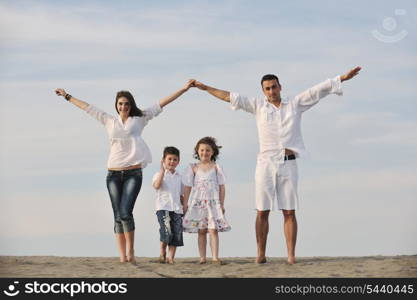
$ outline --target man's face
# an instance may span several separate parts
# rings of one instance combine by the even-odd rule
[[[277,81],[274,78],[273,80],[269,80],[263,81],[262,86],[263,92],[266,97],[267,97],[269,102],[273,102],[280,101],[281,98],[280,95],[281,88]]]

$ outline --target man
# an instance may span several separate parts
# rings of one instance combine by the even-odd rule
[[[342,95],[341,82],[348,80],[357,75],[361,68],[356,67],[345,74],[325,81],[292,98],[281,98],[281,86],[277,76],[270,74],[263,76],[261,84],[265,98],[250,98],[234,93],[214,88],[197,81],[194,83],[196,87],[207,92],[220,99],[231,103],[232,109],[242,109],[255,115],[258,131],[260,150],[258,157],[255,177],[256,189],[256,207],[257,211],[256,224],[257,254],[256,263],[266,263],[266,257],[265,251],[269,226],[268,220],[270,209],[277,209],[282,210],[284,217],[284,232],[286,240],[289,264],[295,264],[295,249],[297,234],[297,224],[295,211],[298,207],[297,183],[298,179],[296,158],[302,156],[305,149],[301,133],[301,114],[317,103],[322,98],[330,94]]]

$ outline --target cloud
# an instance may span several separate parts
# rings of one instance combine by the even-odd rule
[[[341,190],[354,192],[358,196],[362,194],[361,198],[365,198],[365,195],[379,195],[370,198],[369,201],[382,201],[383,195],[388,193],[390,194],[401,193],[407,196],[407,201],[412,200],[412,193],[417,192],[417,175],[412,169],[405,167],[373,169],[364,169],[358,168],[341,170],[330,174],[321,174],[318,178],[310,177],[303,182],[304,188],[313,191],[323,190],[323,183],[325,183],[327,192],[331,191],[336,192]],[[390,203],[395,207],[396,203]]]
[[[415,148],[417,145],[417,137],[416,133],[417,129],[417,122],[409,120],[403,120],[400,115],[392,112],[376,112],[372,113],[358,113],[352,114],[352,113],[341,115],[336,122],[336,125],[339,130],[351,130],[355,131],[355,136],[349,141],[354,145],[394,145],[398,147],[410,147]],[[358,129],[362,127],[362,131]]]
[[[219,6],[206,5],[201,3],[176,7],[156,7],[150,8],[145,6],[130,10],[82,4],[80,8],[69,7],[61,8],[57,5],[37,5],[32,3],[26,8],[3,4],[0,15],[2,28],[1,37],[7,48],[15,50],[7,53],[8,58],[45,61],[49,58],[53,61],[58,57],[60,61],[96,62],[105,60],[123,62],[142,62],[151,61],[155,64],[159,60],[150,55],[144,56],[141,50],[154,51],[154,53],[168,53],[178,59],[178,55],[172,54],[179,50],[193,60],[200,52],[207,61],[212,57],[226,57],[230,61],[241,59],[247,60],[255,52],[262,56],[268,55],[269,61],[281,58],[304,62],[320,54],[329,58],[342,52],[347,60],[355,58],[357,62],[367,49],[375,43],[370,34],[355,31],[353,24],[329,26],[319,23],[284,26],[270,26],[268,20],[254,17],[248,18],[240,17],[238,11],[243,10],[240,5],[230,2]],[[32,46],[35,51],[15,51],[23,46]],[[359,40],[355,45],[345,45],[344,40]],[[402,55],[392,56],[401,60]],[[332,46],[327,46],[330,37]],[[306,49],[305,45],[315,45]],[[380,43],[380,47],[387,46]]]
[[[166,47],[173,49],[181,49],[198,50],[203,46],[212,49],[228,50],[230,40],[225,32],[213,31],[209,39],[202,33],[210,28],[217,27],[213,22],[214,14],[199,13],[198,7],[181,9],[177,8],[166,10],[151,10],[147,9],[131,12],[124,10],[116,11],[112,9],[104,9],[97,7],[88,7],[84,9],[61,9],[57,10],[53,7],[47,6],[36,6],[32,9],[23,10],[20,8],[8,6],[3,4],[0,16],[2,24],[1,39],[11,44],[33,43],[35,45],[42,43],[62,42],[63,50],[68,46],[72,50],[80,46],[88,51],[88,44],[92,51],[96,46],[107,47],[100,52],[110,56],[126,47],[132,47],[136,49],[162,49]],[[214,39],[217,43],[211,43]]]

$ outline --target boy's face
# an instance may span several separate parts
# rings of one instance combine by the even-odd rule
[[[177,155],[171,154],[167,154],[164,159],[164,164],[165,168],[169,171],[174,172],[176,168],[179,163],[179,158]]]

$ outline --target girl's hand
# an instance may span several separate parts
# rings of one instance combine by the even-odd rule
[[[225,210],[224,205],[221,205],[222,213],[225,214]]]
[[[65,96],[66,94],[66,93],[64,89],[59,88],[55,90],[55,93],[59,96]]]
[[[183,214],[185,215],[188,209],[188,204],[184,205],[183,206]]]

